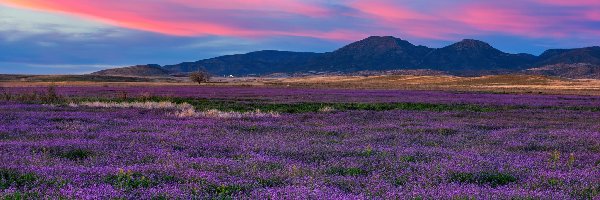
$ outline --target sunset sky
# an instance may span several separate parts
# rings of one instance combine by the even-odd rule
[[[185,61],[192,61],[222,55],[247,52],[266,49],[322,52],[331,51],[351,42],[373,35],[389,35],[405,39],[413,43],[433,47],[441,47],[466,38],[483,40],[506,52],[539,54],[547,48],[568,48],[600,45],[600,0],[505,0],[501,1],[481,0],[311,0],[0,0],[0,73],[71,74],[92,72],[103,68],[152,63],[161,64],[173,64]]]

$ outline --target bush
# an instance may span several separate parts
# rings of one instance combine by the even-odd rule
[[[57,94],[56,87],[53,85],[47,87],[47,93],[44,99],[45,102],[48,103],[57,103],[61,101],[61,97]]]
[[[192,81],[198,83],[198,84],[203,83],[211,81],[210,80],[211,75],[208,72],[204,71],[197,71],[199,72],[194,72],[189,75],[191,76],[189,76]]]

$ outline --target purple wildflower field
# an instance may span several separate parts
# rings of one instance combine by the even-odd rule
[[[55,92],[66,100],[56,103],[34,103],[7,99],[0,101],[0,196],[9,199],[325,199],[598,199],[600,194],[600,97],[560,95],[465,93],[428,91],[304,89],[233,87],[58,87]],[[190,99],[259,100],[268,104],[293,104],[301,102],[349,103],[380,103],[405,102],[452,105],[461,104],[491,107],[487,110],[451,109],[442,110],[414,109],[355,109],[351,110],[321,109],[316,112],[300,112],[226,117],[218,115],[175,116],[176,108],[106,107],[74,105],[73,99],[88,97],[115,98],[125,92],[133,101],[142,96],[182,97]],[[35,92],[44,93],[47,88],[4,88],[5,96]]]

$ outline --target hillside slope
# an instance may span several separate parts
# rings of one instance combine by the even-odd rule
[[[170,72],[166,69],[163,68],[159,65],[151,64],[146,65],[140,65],[121,68],[116,68],[103,70],[96,72],[92,73],[92,75],[113,76],[120,76],[143,77],[150,77],[169,76]]]
[[[531,68],[565,64],[580,64],[600,65],[600,47],[591,47],[572,49],[554,49],[548,50],[539,56],[528,54],[512,54],[501,51],[484,42],[471,39],[466,39],[442,48],[431,48],[424,46],[418,46],[404,40],[390,36],[372,36],[365,39],[352,43],[332,52],[324,53],[298,52],[268,50],[232,55],[223,56],[191,62],[187,62],[161,67],[157,65],[145,65],[106,70],[94,73],[100,75],[127,76],[165,76],[169,74],[178,74],[187,73],[199,70],[205,70],[216,75],[234,75],[238,76],[251,75],[263,75],[275,73],[293,73],[314,71],[321,72],[337,72],[352,73],[362,71],[408,70],[421,69],[441,71],[457,75],[463,75],[476,76],[490,74],[503,74],[512,73]],[[579,70],[577,77],[594,77],[594,70],[583,70],[570,67],[559,67],[558,71],[571,70]],[[584,71],[591,74],[580,74]]]
[[[534,75],[554,76],[558,77],[576,79],[600,79],[600,65],[596,65],[587,63],[577,63],[575,64],[559,64],[549,65],[541,67],[528,69],[524,71],[524,73]]]

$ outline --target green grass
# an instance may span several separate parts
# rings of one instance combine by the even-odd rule
[[[497,108],[488,106],[463,104],[443,104],[421,103],[400,102],[392,103],[335,103],[313,102],[285,103],[277,103],[254,100],[232,100],[210,99],[178,98],[176,97],[148,97],[144,98],[113,99],[93,98],[80,98],[72,100],[78,102],[100,101],[101,102],[135,102],[148,101],[157,102],[166,101],[180,104],[185,103],[190,104],[199,110],[209,110],[214,109],[222,111],[249,112],[259,110],[269,112],[269,111],[283,113],[304,113],[317,112],[326,107],[330,107],[338,111],[361,110],[379,111],[396,110],[431,111],[437,112],[452,111],[492,112],[497,110]]]
[[[214,196],[210,199],[227,200],[233,199],[233,195],[244,191],[248,189],[244,186],[238,185],[209,185],[208,189],[210,194],[211,192]]]
[[[38,179],[38,178],[35,174],[31,173],[22,173],[16,170],[10,169],[0,169],[0,189],[6,189],[12,187],[17,187],[17,188],[29,186],[33,185]]]
[[[257,181],[260,186],[265,187],[278,187],[282,186],[286,184],[284,179],[282,178],[276,177],[272,177],[270,178],[257,178]]]
[[[91,151],[83,149],[73,149],[71,150],[61,151],[53,152],[54,156],[67,159],[69,160],[76,161],[83,160],[88,158],[94,155],[95,154]]]
[[[15,191],[15,192],[7,194],[0,195],[0,199],[3,200],[19,200],[36,199],[41,199],[40,197],[41,195],[37,193],[31,192],[25,192]]]
[[[154,184],[151,180],[140,173],[134,173],[129,171],[125,171],[121,170],[115,175],[108,176],[105,180],[110,184],[117,188],[128,190],[140,188],[147,188],[153,185]]]
[[[352,167],[348,168],[344,167],[333,167],[326,170],[326,173],[330,175],[347,176],[357,176],[364,175],[368,174],[368,171],[364,170],[364,169]]]
[[[496,172],[480,172],[476,173],[462,172],[456,172],[450,174],[449,178],[450,182],[470,184],[487,185],[494,187],[507,185],[517,181],[517,178],[512,175],[508,173]]]
[[[187,103],[192,105],[199,110],[209,110],[214,109],[222,111],[245,112],[250,112],[258,110],[266,112],[293,113],[303,113],[318,112],[322,109],[327,107],[339,111],[363,110],[376,111],[401,110],[441,112],[452,111],[491,112],[506,110],[537,109],[548,110],[562,110],[581,111],[600,112],[600,107],[578,106],[497,106],[470,104],[417,103],[413,102],[373,103],[338,103],[316,102],[280,103],[256,99],[250,100],[246,99],[242,100],[193,98],[175,97],[162,97],[158,96],[144,97],[127,97],[127,95],[120,95],[116,98],[86,97],[64,97],[56,95],[53,87],[48,87],[48,92],[38,94],[34,93],[30,94],[12,95],[8,94],[0,95],[0,100],[16,101],[20,102],[29,103],[64,104],[70,102],[92,102],[96,101],[105,102],[157,102],[166,101],[176,103]]]

